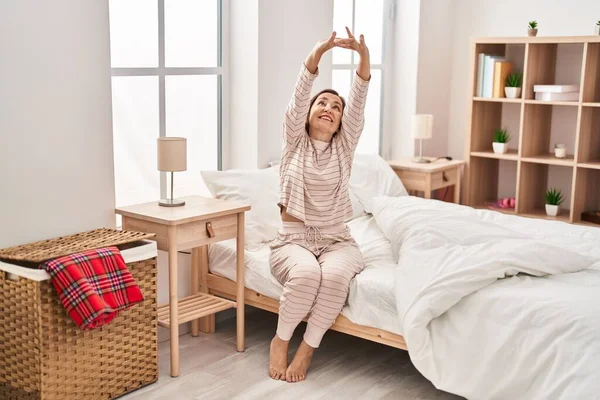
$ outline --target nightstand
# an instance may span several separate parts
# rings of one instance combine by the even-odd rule
[[[237,324],[237,351],[244,351],[244,240],[245,212],[250,210],[250,206],[242,203],[197,196],[181,197],[186,205],[178,207],[160,207],[158,201],[118,208],[114,211],[122,216],[123,230],[155,233],[158,250],[168,251],[169,281],[169,303],[158,307],[158,325],[170,329],[171,376],[175,377],[179,375],[179,324],[192,321],[192,335],[198,335],[201,318],[214,318],[215,313],[231,308],[236,308]],[[200,285],[199,274],[201,253],[207,251],[205,246],[221,241],[234,238],[237,242],[237,261],[236,265],[237,297],[235,302],[208,294],[208,290]],[[192,249],[191,282],[191,296],[179,300],[178,293],[178,252]]]
[[[454,203],[458,204],[460,199],[461,171],[462,166],[466,164],[464,160],[450,160],[442,159],[434,161],[430,163],[418,163],[413,161],[414,157],[407,157],[396,160],[390,161],[388,163],[402,181],[404,185],[409,192],[419,191],[424,193],[424,198],[430,199],[433,191],[454,185]]]

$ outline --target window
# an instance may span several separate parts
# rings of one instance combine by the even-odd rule
[[[357,148],[357,153],[380,153],[382,114],[382,89],[384,70],[384,45],[386,14],[385,9],[392,6],[386,0],[334,0],[334,15],[333,28],[337,33],[339,37],[346,37],[345,26],[348,26],[357,39],[362,33],[370,52],[371,72],[371,79],[365,113],[365,127]],[[358,64],[359,58],[356,52],[338,48],[333,48],[333,56],[332,87],[338,91],[342,96],[347,97]]]
[[[109,0],[112,79],[113,129],[115,165],[116,204],[119,206],[155,200],[159,197],[167,197],[167,174],[157,172],[156,153],[157,138],[164,136],[181,136],[187,138],[187,171],[175,173],[174,192],[176,197],[202,193],[200,170],[220,169],[221,165],[223,77],[222,22],[223,7],[222,0]]]

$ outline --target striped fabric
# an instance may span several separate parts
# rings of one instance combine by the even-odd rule
[[[311,91],[314,81],[318,74],[311,74],[303,64],[297,80],[294,92],[285,114],[284,129],[284,139],[280,170],[280,183],[281,189],[279,205],[285,207],[287,213],[311,226],[321,227],[340,224],[353,214],[348,190],[353,156],[364,126],[364,110],[369,82],[365,81],[355,74],[351,90],[342,117],[342,126],[340,132],[334,136],[331,143],[310,139],[305,128],[306,119],[309,111]]]
[[[298,324],[308,315],[307,327],[304,337],[305,343],[314,348],[318,348],[325,333],[332,325],[344,306],[348,295],[350,282],[364,267],[364,261],[357,244],[348,231],[335,235],[330,235],[317,242],[307,240],[302,223],[287,223],[287,225],[298,224],[296,228],[288,228],[272,243],[270,259],[272,275],[284,286],[280,302],[277,335],[283,340],[289,340]]]
[[[113,246],[105,248],[90,250],[61,257],[45,262],[42,266],[51,277],[51,281],[57,292],[59,299],[71,318],[81,329],[86,330],[96,328],[111,322],[119,312],[145,300],[131,273],[128,269],[118,248]]]

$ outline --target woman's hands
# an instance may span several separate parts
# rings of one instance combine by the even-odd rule
[[[342,38],[334,39],[335,43],[335,46],[348,49],[354,50],[358,52],[361,58],[369,58],[369,52],[368,48],[365,43],[364,35],[360,34],[358,42],[354,36],[353,36],[348,27],[346,27],[346,31],[348,35],[348,38]]]
[[[346,29],[348,35],[348,39],[335,39],[335,45],[339,47],[353,50],[359,53],[360,59],[359,64],[357,69],[357,73],[361,79],[366,81],[370,80],[370,57],[369,50],[365,43],[364,35],[360,34],[358,42],[354,36],[353,36],[348,27]]]
[[[331,36],[326,40],[321,41],[317,43],[305,61],[305,65],[309,72],[313,74],[316,73],[321,57],[329,50],[335,47],[336,32],[332,32]]]
[[[365,43],[364,37],[361,33],[358,42],[347,27],[345,28],[349,38],[336,38],[336,32],[332,32],[331,36],[327,39],[317,43],[305,61],[305,64],[310,73],[316,73],[321,57],[328,51],[335,47],[338,47],[357,51],[360,57],[360,61],[357,70],[358,75],[364,80],[370,80],[370,61],[369,50]]]

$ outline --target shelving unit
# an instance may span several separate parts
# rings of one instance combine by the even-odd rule
[[[500,211],[528,217],[560,220],[565,222],[590,224],[580,220],[583,211],[600,210],[600,36],[577,36],[573,37],[538,37],[486,38],[473,40],[471,51],[471,100],[469,104],[469,127],[466,154],[465,205],[482,208],[502,197],[515,196],[516,209]],[[477,97],[477,85],[478,57],[480,53],[502,56],[513,64],[515,70],[523,73],[521,98],[517,99]],[[536,101],[533,87],[538,84],[580,84],[580,96],[578,101]],[[549,187],[561,188],[565,200],[557,217],[547,217],[544,208],[544,194]],[[495,154],[492,149],[493,132],[499,128],[507,128],[512,137],[507,154]],[[553,148],[558,141],[567,145],[567,157],[562,159],[554,157]]]

